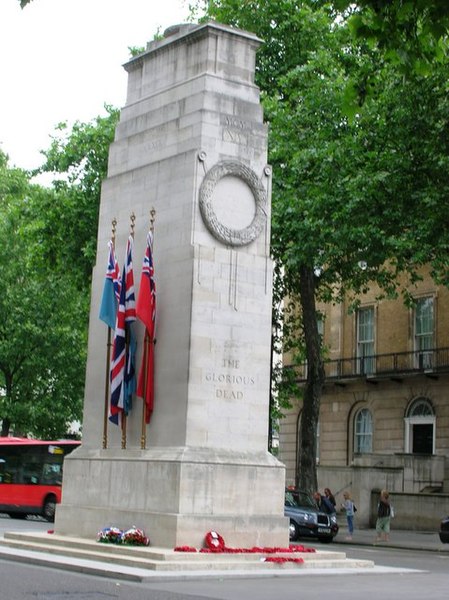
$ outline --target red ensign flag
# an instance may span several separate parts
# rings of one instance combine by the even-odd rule
[[[147,245],[143,262],[139,292],[136,309],[137,316],[144,324],[146,329],[145,334],[143,358],[138,377],[137,396],[141,397],[144,401],[146,406],[146,423],[149,423],[153,409],[154,403],[154,343],[156,304],[156,288],[154,276],[154,270],[152,253],[153,239],[152,233],[149,232],[147,238]]]

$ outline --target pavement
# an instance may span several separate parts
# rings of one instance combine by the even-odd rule
[[[355,529],[351,540],[346,540],[347,532],[345,527],[341,527],[339,532],[334,539],[333,544],[368,546],[377,546],[411,550],[449,553],[449,544],[443,544],[440,540],[437,532],[406,530],[399,530],[391,529],[389,542],[375,542],[377,536],[375,529]]]

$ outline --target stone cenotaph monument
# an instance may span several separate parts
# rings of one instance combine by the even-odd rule
[[[59,534],[94,538],[102,527],[143,528],[154,546],[169,548],[182,545],[201,547],[207,531],[218,531],[229,547],[288,546],[288,521],[284,516],[285,467],[266,450],[269,421],[272,264],[270,257],[270,169],[267,165],[267,132],[254,79],[256,51],[261,42],[255,35],[214,23],[170,27],[163,39],[149,43],[146,51],[124,65],[128,75],[127,97],[110,151],[108,174],[102,189],[98,236],[97,260],[93,276],[82,446],[65,459],[62,502],[56,509],[55,532]],[[105,325],[98,316],[106,269],[112,219],[116,219],[115,250],[121,268],[124,262],[125,248],[130,229],[130,214],[134,215],[134,276],[137,296],[151,208],[155,209],[153,254],[157,295],[154,410],[141,447],[142,400],[136,397],[127,419],[126,448],[123,444],[120,426],[107,425],[107,444],[103,444],[103,413],[107,348]],[[138,352],[136,366],[140,364],[144,326],[137,320]]]

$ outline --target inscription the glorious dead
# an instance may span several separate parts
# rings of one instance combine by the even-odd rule
[[[215,397],[227,400],[243,399],[245,388],[253,387],[257,381],[253,375],[237,373],[233,372],[241,369],[240,360],[230,360],[225,358],[220,365],[221,369],[217,371],[210,371],[205,374],[205,381],[214,385],[215,392],[214,393]]]

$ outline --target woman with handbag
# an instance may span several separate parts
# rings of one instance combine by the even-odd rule
[[[391,511],[391,507],[388,490],[382,490],[380,496],[377,509],[377,513],[376,530],[377,536],[375,541],[377,542],[381,541],[388,542],[389,540],[390,529]]]
[[[352,540],[353,533],[354,529],[354,514],[357,510],[355,506],[353,501],[352,501],[350,493],[346,491],[343,495],[344,501],[342,504],[342,508],[346,514],[346,517],[348,529],[348,534],[345,540]]]

